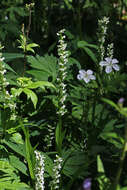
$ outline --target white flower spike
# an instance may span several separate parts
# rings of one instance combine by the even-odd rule
[[[88,83],[91,81],[89,80],[94,80],[97,78],[93,75],[93,71],[91,70],[86,70],[88,71],[83,70],[79,70],[79,74],[77,76],[78,81],[79,80],[83,80],[86,82],[84,83]]]
[[[117,71],[121,70],[120,69],[117,63],[120,62],[116,59],[113,59],[109,57],[105,58],[105,61],[102,61],[98,64],[103,67],[104,65],[105,67],[105,72],[107,73],[111,73],[113,69]]]

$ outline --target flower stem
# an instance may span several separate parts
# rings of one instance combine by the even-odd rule
[[[126,155],[127,147],[127,127],[125,127],[125,131],[124,144],[122,152],[120,157],[119,166],[117,172],[116,177],[113,184],[113,190],[117,190],[117,185],[118,187],[119,182],[123,167],[124,160]]]

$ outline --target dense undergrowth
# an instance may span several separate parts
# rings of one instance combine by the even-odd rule
[[[126,39],[127,35],[127,4],[126,0],[113,0],[109,2],[106,0],[62,0],[57,1],[37,0],[28,2],[24,0],[20,0],[8,1],[2,0],[0,4],[0,11],[1,15],[0,20],[0,89],[0,190],[56,190],[127,190],[127,176],[126,161],[127,139],[127,110],[126,106],[127,90],[127,78],[126,65],[127,57],[126,53],[127,45]]]

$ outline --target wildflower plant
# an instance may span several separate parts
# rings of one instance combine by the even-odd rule
[[[15,97],[9,93],[9,90],[8,92],[7,88],[9,84],[9,81],[8,83],[5,75],[7,71],[5,67],[5,63],[3,62],[5,58],[2,55],[2,53],[0,53],[0,96],[1,94],[0,102],[2,103],[1,105],[5,111],[6,108],[9,108],[11,113],[10,119],[13,120],[15,120],[16,116],[16,112],[15,107],[16,109]],[[0,50],[4,49],[3,48],[1,44],[0,45]]]
[[[99,28],[98,35],[99,48],[98,51],[99,51],[100,59],[103,60],[105,55],[105,43],[107,32],[108,27],[109,19],[108,17],[103,17],[103,19],[100,19],[98,22],[99,27],[98,25]]]
[[[59,189],[60,187],[60,180],[61,174],[60,173],[62,166],[62,162],[63,160],[60,156],[56,155],[56,159],[54,160],[53,175],[53,179],[51,183],[51,190]]]
[[[66,49],[67,45],[64,40],[65,40],[65,34],[64,36],[65,29],[60,30],[57,34],[57,35],[59,39],[58,50],[59,62],[58,60],[59,67],[59,71],[57,80],[58,84],[58,110],[57,114],[62,116],[67,112],[65,104],[66,98],[67,97],[66,86],[65,81],[67,72],[66,72],[68,60],[68,51]]]
[[[65,81],[67,73],[66,69],[67,69],[68,58],[69,54],[67,50],[66,51],[67,44],[65,42],[65,37],[64,32],[65,34],[65,29],[61,29],[57,34],[57,35],[59,39],[58,50],[58,54],[59,58],[58,63],[59,66],[58,73],[57,81],[58,85],[58,108],[57,112],[58,116],[58,123],[56,129],[56,144],[58,152],[61,153],[62,147],[62,142],[65,134],[65,130],[63,133],[62,128],[62,118],[65,114],[67,111],[65,103],[66,102],[67,94],[66,85]]]
[[[41,154],[39,151],[35,151],[36,160],[35,171],[35,190],[44,190],[44,177],[45,163],[44,164],[45,157],[42,155]]]

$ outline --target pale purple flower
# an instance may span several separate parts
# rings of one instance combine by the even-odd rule
[[[91,81],[89,80],[94,80],[97,78],[93,75],[93,71],[91,70],[86,70],[88,71],[83,70],[79,70],[79,74],[77,76],[78,81],[79,80],[83,80],[87,83]]]
[[[125,100],[124,98],[120,98],[118,101],[119,104],[123,104]]]
[[[120,62],[116,59],[113,59],[109,57],[105,58],[105,61],[102,61],[98,64],[103,67],[104,65],[105,67],[105,72],[108,73],[112,72],[113,69],[117,71],[121,70],[120,69],[117,63]]]
[[[91,178],[88,178],[84,180],[83,184],[82,188],[83,186],[83,190],[91,190]]]

